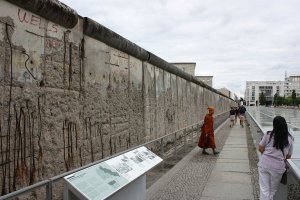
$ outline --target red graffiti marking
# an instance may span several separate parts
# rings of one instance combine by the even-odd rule
[[[37,16],[33,15],[31,17],[31,22],[29,23],[35,26],[39,25],[41,21],[41,18]]]
[[[63,46],[63,42],[62,41],[54,40],[56,39],[46,38],[45,42],[47,43],[45,44],[47,48],[55,48],[55,49],[59,48]]]
[[[18,12],[18,16],[19,20],[21,23],[25,23],[29,24],[33,26],[38,26],[39,29],[43,29],[43,30],[52,32],[57,33],[58,31],[58,25],[53,23],[47,27],[43,26],[41,17],[31,14],[27,13],[26,11],[22,10],[19,7]],[[51,23],[50,21],[49,24]]]
[[[52,24],[52,28],[53,32],[57,32],[58,31],[58,27],[57,26],[59,25],[55,24]]]
[[[29,21],[30,20],[26,20],[26,16],[27,14],[25,11],[22,19],[21,17],[20,14],[20,11],[22,10],[18,9],[18,17],[20,21],[20,22],[24,22],[24,20],[27,24]]]

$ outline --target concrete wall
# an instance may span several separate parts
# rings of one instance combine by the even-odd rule
[[[10,0],[0,2],[0,85],[1,89],[0,104],[0,186],[2,195],[39,181],[92,162],[164,135],[202,120],[208,104],[216,107],[216,113],[220,113],[229,109],[232,100],[223,96],[214,89],[206,85],[158,57],[90,19],[78,16],[76,12],[68,7],[55,1],[40,1]]]

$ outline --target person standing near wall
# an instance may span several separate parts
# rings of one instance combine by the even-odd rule
[[[235,107],[235,125],[237,123],[237,119],[239,116],[239,107]]]
[[[242,104],[239,108],[239,114],[240,120],[240,124],[242,127],[243,129],[244,125],[245,117],[246,109]]]
[[[234,126],[235,122],[235,111],[234,107],[231,107],[230,114],[229,112],[230,122],[230,128]]]
[[[206,150],[208,148],[212,148],[213,152],[214,156],[215,155],[219,154],[219,152],[215,150],[216,148],[214,136],[214,129],[213,124],[214,126],[214,120],[213,116],[214,112],[214,108],[211,106],[209,106],[208,109],[208,115],[207,113],[204,119],[204,122],[201,129],[201,134],[199,139],[198,146],[203,149],[202,154],[207,155],[209,155],[208,151],[207,153]]]
[[[276,116],[273,120],[273,130],[268,132],[263,137],[260,143],[258,148],[262,155],[259,161],[258,166],[259,175],[260,195],[260,200],[268,200],[273,199],[275,194],[278,189],[282,176],[286,169],[285,160],[291,158],[292,153],[293,149],[293,138],[288,131],[288,127],[285,119],[280,116]]]

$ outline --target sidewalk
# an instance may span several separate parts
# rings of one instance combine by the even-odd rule
[[[253,194],[253,188],[252,188],[248,154],[247,140],[245,128],[240,128],[242,127],[236,125],[232,129],[213,170],[208,180],[202,195],[201,199],[206,200],[218,200],[216,199],[229,200],[254,199]]]
[[[227,121],[215,132],[217,147],[221,151],[219,156],[201,154],[201,149],[197,147],[194,149],[175,166],[155,183],[147,190],[147,200],[161,199],[188,200],[194,199],[209,200],[250,200],[254,199],[249,162],[246,129],[236,124],[233,128],[229,128],[229,122]]]

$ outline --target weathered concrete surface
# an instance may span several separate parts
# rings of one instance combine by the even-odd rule
[[[126,48],[118,46],[111,40],[100,40],[97,35],[85,35],[89,26],[83,18],[77,16],[73,19],[75,12],[70,11],[71,21],[78,20],[76,24],[71,24],[58,23],[56,18],[68,13],[69,8],[64,6],[59,11],[62,15],[45,18],[37,14],[44,9],[33,8],[25,11],[26,6],[19,7],[6,1],[0,1],[0,87],[1,91],[0,102],[0,180],[1,195],[103,158],[195,123],[203,119],[208,104],[216,107],[216,113],[227,111],[233,100],[224,97],[211,88],[207,87],[200,82],[194,81],[193,77],[177,69],[157,56],[147,57],[150,53],[133,44],[124,38],[107,29],[103,29],[104,33],[111,32],[112,39],[119,39],[124,45],[129,44],[131,51]],[[41,1],[31,2],[39,7]],[[10,1],[15,3],[24,1]]]

